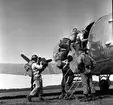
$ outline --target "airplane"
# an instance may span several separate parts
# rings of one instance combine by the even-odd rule
[[[87,39],[87,41],[83,42],[83,47],[88,49],[88,53],[96,62],[95,68],[92,71],[92,75],[100,76],[99,77],[99,86],[101,91],[107,92],[109,89],[110,83],[110,79],[111,74],[113,74],[113,43],[113,36],[112,29],[113,19],[112,17],[113,13],[111,13],[106,15],[105,15],[96,20],[92,22],[88,25],[85,28],[86,32],[84,36],[84,39]],[[73,51],[70,52],[72,52],[71,55],[73,56],[73,60],[70,65],[71,70],[76,74],[80,72],[78,71],[77,67],[77,63],[76,60],[78,52],[77,50]],[[58,46],[57,46],[55,50],[56,50]]]
[[[88,25],[85,29],[86,31],[87,29],[87,32],[85,36],[84,37],[86,40],[88,37],[88,41],[84,43],[85,45],[89,50],[89,56],[90,54],[97,63],[96,66],[92,71],[93,76],[94,75],[98,75],[99,77],[99,84],[100,90],[104,91],[108,91],[110,85],[110,81],[109,79],[111,74],[113,74],[113,35],[112,31],[113,27],[112,28],[113,23],[113,19],[112,17],[113,13],[109,13],[111,14],[108,14],[99,18],[98,20],[94,21]]]

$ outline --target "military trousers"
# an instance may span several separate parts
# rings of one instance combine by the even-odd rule
[[[66,84],[69,88],[70,87],[73,81],[74,75],[74,74],[69,75],[67,74],[68,75],[63,74],[63,76],[61,84],[61,91],[62,93],[66,93]]]
[[[33,96],[37,94],[38,92],[39,97],[43,94],[43,90],[42,81],[42,77],[35,77],[33,84],[34,88],[33,89],[30,93],[30,96]]]
[[[81,77],[83,88],[83,94],[91,94],[95,93],[95,89],[92,79],[92,75],[90,73],[88,74],[81,73]]]

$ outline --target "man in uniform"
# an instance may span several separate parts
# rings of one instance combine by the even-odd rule
[[[62,70],[62,74],[63,76],[61,84],[61,96],[60,94],[59,98],[63,98],[64,97],[66,92],[65,89],[66,82],[69,76],[68,86],[70,86],[71,82],[72,84],[74,74],[73,73],[71,69],[70,68],[70,63],[73,59],[72,56],[68,56],[69,53],[71,49],[71,40],[68,38],[62,38],[64,39],[60,40],[59,46],[56,52],[54,52],[54,56],[53,57],[57,64],[57,67]]]
[[[69,38],[73,44],[74,41],[75,42],[76,42],[77,36],[80,31],[76,28],[75,27],[72,31],[72,33],[69,37]]]
[[[74,74],[70,68],[70,63],[73,59],[71,55],[69,55],[66,60],[61,62],[62,64],[61,63],[59,68],[62,70],[62,76],[63,74],[61,85],[61,95],[59,97],[60,99],[64,98],[64,97],[66,94],[66,86],[68,90],[71,86],[73,81],[74,75]]]
[[[95,92],[95,88],[92,80],[92,76],[91,71],[96,63],[86,52],[85,54],[86,50],[87,49],[79,48],[79,55],[77,60],[78,66],[78,68],[80,71],[82,81],[83,87],[84,101],[88,101],[88,100],[92,99],[93,96],[94,98]]]
[[[85,38],[86,36],[85,35],[87,34],[87,30],[82,30],[82,32],[79,32],[77,36],[77,39],[80,39],[82,48],[85,48],[83,46],[83,42],[85,42],[89,39]]]
[[[37,94],[38,91],[39,99],[39,100],[43,100],[42,95],[42,83],[41,70],[43,69],[43,65],[42,62],[39,62],[39,59],[37,55],[33,55],[31,58],[31,63],[32,61],[31,66],[31,70],[33,77],[33,84],[34,88],[33,89],[27,97],[28,101],[32,102],[31,101],[31,98]]]
[[[81,42],[82,40],[80,39],[83,39],[83,34],[76,28],[75,27],[72,31],[72,33],[69,37],[70,41],[71,39],[71,44],[75,50],[78,56],[78,49],[82,46]]]

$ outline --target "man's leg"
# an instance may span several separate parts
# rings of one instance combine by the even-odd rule
[[[34,88],[27,97],[29,99],[27,100],[31,102],[31,98],[37,93],[39,86],[39,80],[37,79],[33,81],[35,82],[34,83],[35,87]]]
[[[66,79],[67,81],[66,76],[65,77],[63,73],[63,76],[61,84],[61,95],[59,97],[61,100],[65,95],[66,91],[65,91]]]
[[[70,87],[72,84],[74,78],[74,74],[70,75],[69,74],[68,86]]]
[[[88,76],[84,74],[81,74],[81,76],[83,87],[84,100],[82,101],[88,101],[88,97],[89,99],[88,94],[88,90],[89,92],[88,85]]]
[[[36,79],[34,82],[35,86],[33,90],[30,92],[30,96],[34,96],[36,94],[39,87],[39,79]]]
[[[81,74],[82,83],[83,87],[83,94],[88,94],[88,86],[87,79],[88,79],[87,75],[83,74]]]
[[[89,84],[90,90],[92,97],[94,97],[96,92],[95,89],[95,87],[93,83],[92,76],[93,75],[89,75]]]
[[[40,86],[38,92],[39,90],[39,99],[42,100],[43,100],[42,96],[43,92],[43,89],[42,78],[40,78]]]
[[[33,90],[34,86],[33,87],[34,79],[33,74],[31,77],[31,92]]]

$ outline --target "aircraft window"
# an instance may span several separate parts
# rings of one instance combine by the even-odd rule
[[[111,19],[108,21],[109,23],[113,22],[113,19]]]
[[[111,44],[112,43],[108,41],[104,44],[107,46],[110,46]]]
[[[106,47],[113,47],[113,44],[109,41],[108,41],[105,43]]]

